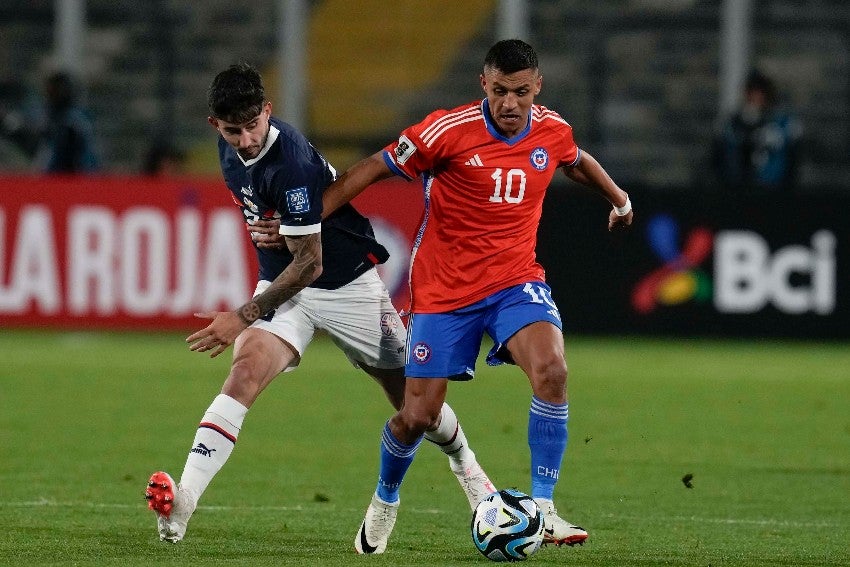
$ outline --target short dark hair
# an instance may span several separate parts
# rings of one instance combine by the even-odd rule
[[[519,39],[507,39],[498,42],[492,46],[485,57],[484,64],[485,69],[490,68],[495,69],[503,73],[508,74],[527,69],[538,70],[538,59],[535,51],[530,45]]]
[[[247,63],[243,62],[231,66],[217,75],[212,82],[208,91],[208,104],[211,115],[216,118],[236,124],[242,123],[252,119],[259,115],[265,102],[264,88],[260,74],[254,67]]]
[[[62,71],[55,71],[45,78],[45,91],[49,106],[55,109],[64,109],[70,106],[73,102],[76,96],[76,86],[74,80],[69,73]]]
[[[753,69],[747,76],[745,82],[745,91],[760,91],[764,94],[766,102],[770,105],[776,103],[777,94],[777,90],[773,80],[758,69]]]

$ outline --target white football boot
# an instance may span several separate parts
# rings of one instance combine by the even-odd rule
[[[450,468],[457,478],[462,488],[468,499],[471,509],[475,510],[478,504],[485,498],[497,490],[477,461],[475,461],[470,465],[458,468],[450,461]]]
[[[535,499],[543,514],[544,518],[544,536],[543,545],[552,544],[573,546],[577,544],[582,545],[588,537],[588,533],[581,527],[574,525],[558,516],[558,515],[552,500],[542,499]]]
[[[144,496],[148,501],[148,508],[156,512],[158,529],[160,540],[175,543],[183,539],[186,531],[188,522],[196,507],[196,500],[190,492],[175,483],[171,476],[164,472],[158,471],[151,476]]]
[[[400,500],[393,503],[386,503],[374,494],[354,542],[355,548],[358,554],[379,554],[384,552],[395,523]]]

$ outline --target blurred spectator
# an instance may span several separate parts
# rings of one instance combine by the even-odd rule
[[[63,72],[54,72],[44,81],[43,106],[35,112],[25,113],[12,112],[4,115],[2,121],[3,134],[15,143],[31,157],[34,169],[46,173],[84,173],[96,171],[100,167],[96,155],[92,122],[87,114],[77,103],[77,91],[71,76]]]
[[[142,167],[142,173],[152,176],[171,176],[184,174],[186,157],[182,150],[167,142],[159,141],[155,141],[149,148],[145,155]]]
[[[802,127],[797,118],[777,105],[777,91],[774,82],[758,70],[753,70],[746,79],[743,105],[721,124],[715,138],[713,150],[713,164],[724,187],[738,191],[755,190],[788,191],[796,188]]]
[[[13,157],[17,154],[22,156],[26,163],[27,169],[31,169],[32,158],[37,150],[39,125],[42,121],[40,117],[41,105],[26,100],[22,93],[15,93],[17,97],[13,97],[9,100],[4,100],[0,106],[0,135],[3,139],[4,155],[13,156],[11,161],[15,163],[22,160]],[[18,103],[12,102],[14,98],[18,99]]]

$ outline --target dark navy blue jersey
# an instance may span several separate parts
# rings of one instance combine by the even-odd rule
[[[218,144],[220,162],[225,182],[243,213],[248,224],[261,220],[280,219],[281,226],[280,233],[286,236],[297,236],[322,232],[323,273],[310,287],[335,289],[352,281],[375,265],[386,261],[389,255],[386,249],[376,241],[371,223],[348,203],[322,222],[322,194],[335,178],[335,171],[325,159],[298,130],[271,116],[269,133],[265,145],[257,157],[246,161],[220,136]],[[288,249],[278,250],[258,249],[255,244],[259,262],[259,279],[274,280],[294,258]]]

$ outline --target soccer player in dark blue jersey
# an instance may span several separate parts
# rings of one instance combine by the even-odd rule
[[[322,192],[336,177],[334,169],[298,130],[272,116],[259,73],[249,65],[239,63],[217,74],[208,92],[209,122],[219,135],[218,150],[224,180],[243,213],[259,258],[259,278],[254,297],[235,311],[198,314],[212,322],[187,338],[191,350],[217,356],[233,343],[233,361],[221,391],[203,415],[178,485],[165,471],[152,474],[146,493],[150,508],[156,512],[160,540],[175,542],[183,539],[188,522],[208,484],[230,456],[249,408],[267,385],[281,372],[295,369],[317,330],[325,330],[353,364],[377,380],[395,409],[400,409],[404,396],[405,329],[374,266],[387,260],[387,250],[376,241],[370,221],[348,204],[322,219]],[[453,411],[444,404],[438,425],[426,436],[444,451],[472,507],[495,489],[475,458]]]

